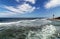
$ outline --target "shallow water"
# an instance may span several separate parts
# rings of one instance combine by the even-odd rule
[[[34,19],[32,20],[22,20],[15,22],[11,22],[7,23],[9,22],[4,23],[0,23],[0,39],[60,39],[60,34],[57,33],[60,33],[60,22],[58,21],[52,21],[44,19]]]

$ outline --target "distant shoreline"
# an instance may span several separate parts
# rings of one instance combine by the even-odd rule
[[[47,20],[55,20],[60,21],[60,17],[55,17],[57,18],[51,18]]]

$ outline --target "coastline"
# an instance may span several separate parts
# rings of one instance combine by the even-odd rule
[[[56,21],[60,21],[60,18],[50,18],[46,20]]]

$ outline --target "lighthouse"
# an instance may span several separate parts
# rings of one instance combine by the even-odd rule
[[[53,13],[53,20],[55,16]]]

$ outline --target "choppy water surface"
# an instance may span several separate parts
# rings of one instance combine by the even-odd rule
[[[34,19],[32,20],[22,20],[15,22],[11,22],[7,23],[9,22],[4,23],[0,23],[0,39],[60,39],[60,21],[52,21],[44,19]]]

